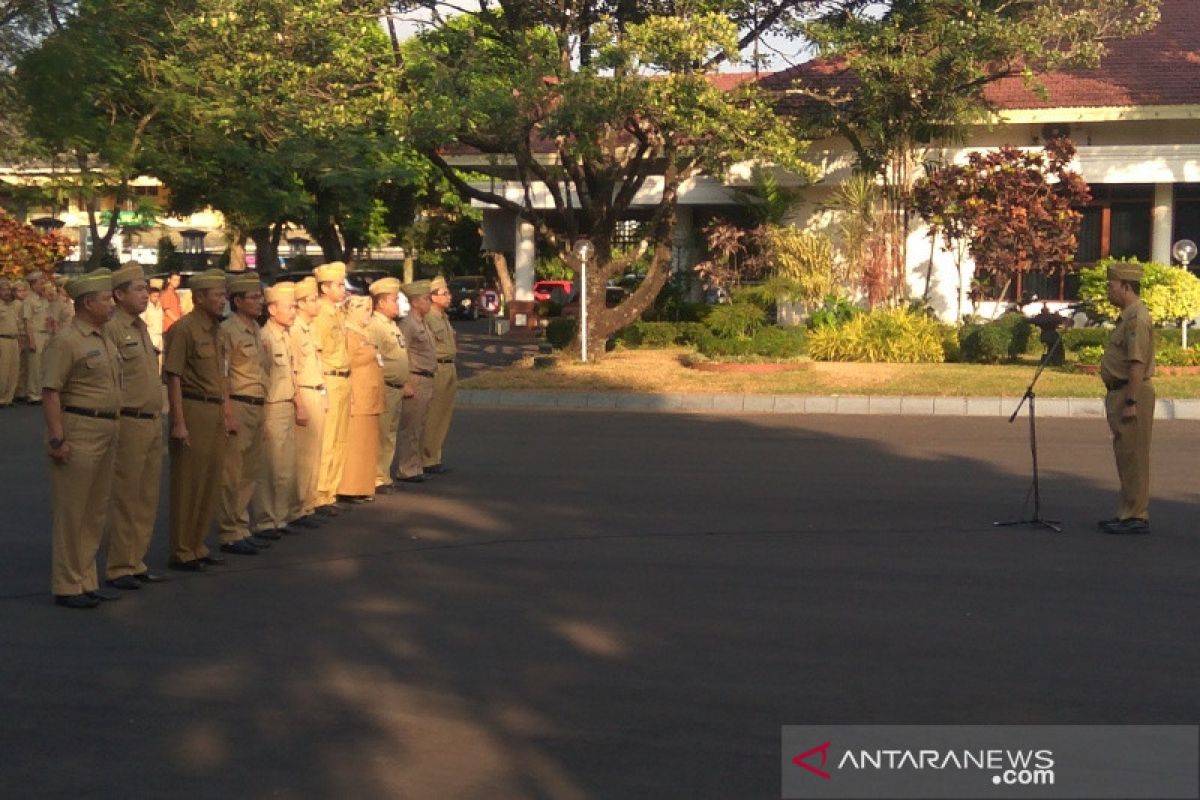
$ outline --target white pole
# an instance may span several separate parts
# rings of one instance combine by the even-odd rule
[[[1182,348],[1187,350],[1188,344],[1188,324],[1189,320],[1185,317],[1182,322]],[[1190,259],[1181,258],[1182,267],[1185,272],[1187,272]]]
[[[586,363],[588,359],[588,338],[587,333],[588,329],[587,316],[587,267],[588,259],[586,254],[581,259],[582,268],[581,271],[581,282],[580,297],[581,301],[580,314],[581,361]]]

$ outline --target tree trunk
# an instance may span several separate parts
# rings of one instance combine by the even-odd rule
[[[639,287],[617,307],[608,309],[605,301],[606,291],[605,282],[598,277],[609,270],[611,263],[588,269],[588,351],[589,360],[598,360],[604,355],[606,342],[611,336],[640,318],[655,300],[670,276],[671,248],[669,244],[660,243],[655,246],[655,252],[645,278]],[[580,342],[576,341],[567,351],[577,355],[581,352]]]
[[[280,266],[278,251],[278,234],[268,227],[254,229],[250,233],[250,237],[256,244],[256,269],[263,274],[272,274],[278,271]]]
[[[501,295],[504,299],[506,305],[510,305],[515,298],[512,278],[508,267],[507,258],[503,252],[497,251],[488,251],[496,272],[500,288]]]

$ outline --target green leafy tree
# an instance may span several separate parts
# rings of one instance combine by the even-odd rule
[[[750,85],[731,92],[716,86],[710,75],[717,62],[736,59],[749,33],[760,32],[811,3],[784,3],[771,21],[739,31],[739,15],[752,16],[744,4],[719,2],[666,8],[651,3],[625,2],[612,5],[594,0],[559,7],[518,0],[447,18],[435,15],[435,28],[404,48],[406,101],[412,142],[465,198],[486,202],[532,224],[539,238],[579,273],[571,247],[577,237],[588,236],[596,251],[588,268],[590,354],[604,352],[596,344],[634,320],[651,304],[668,278],[678,195],[683,182],[704,173],[721,176],[730,164],[744,160],[767,160],[810,174],[799,161],[800,142],[761,91]],[[469,178],[446,154],[456,147],[512,163],[504,171],[523,186],[522,197],[507,196]],[[656,199],[640,245],[621,256],[614,246],[615,232],[640,192],[651,192]],[[649,255],[645,280],[617,308],[605,309],[604,283],[624,273],[631,263]],[[548,209],[534,202],[534,194],[549,197]]]
[[[1021,75],[1034,90],[1043,91],[1036,76],[1054,69],[1097,66],[1106,51],[1106,42],[1147,31],[1159,22],[1159,0],[915,0],[847,0],[825,4],[820,15],[799,24],[796,29],[813,44],[833,74],[833,90],[827,75],[801,79],[793,88],[808,96],[807,114],[814,136],[836,134],[846,138],[855,152],[858,170],[882,179],[883,213],[889,219],[886,234],[887,281],[894,300],[904,291],[911,209],[907,198],[925,146],[962,140],[968,125],[983,121],[992,110],[983,93],[990,82]]]

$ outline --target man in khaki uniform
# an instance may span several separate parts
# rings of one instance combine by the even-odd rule
[[[51,333],[50,309],[49,298],[55,289],[53,282],[43,277],[38,277],[31,285],[31,291],[23,306],[22,315],[25,329],[28,355],[27,364],[27,380],[28,402],[36,404],[41,403],[42,371],[43,355]]]
[[[21,305],[16,302],[11,282],[5,278],[0,278],[0,408],[6,408],[13,404],[16,392],[20,368],[21,355],[19,341]]]
[[[327,410],[327,398],[316,339],[315,322],[319,310],[318,289],[315,278],[308,276],[295,285],[297,315],[290,331],[291,345],[295,366],[297,413],[302,406],[308,425],[296,428],[296,499],[288,519],[291,527],[312,528],[318,527],[316,513],[321,460],[321,450]],[[327,511],[337,511],[331,506]]]
[[[163,440],[161,416],[162,396],[158,353],[152,343],[146,326],[140,317],[148,298],[147,285],[141,265],[131,261],[112,274],[113,294],[117,309],[103,330],[119,359],[122,381],[121,405],[107,546],[106,575],[108,584],[116,589],[137,590],[144,584],[164,580],[149,570],[144,560],[152,539],[159,497]]]
[[[350,420],[350,405],[349,358],[346,341],[345,318],[341,305],[346,295],[345,283],[346,265],[341,262],[332,262],[317,268],[314,272],[319,288],[319,310],[315,325],[317,345],[321,362],[328,403],[321,453],[321,467],[318,485],[317,507],[326,509],[325,513],[335,509],[337,490],[341,482],[347,456],[346,445]]]
[[[443,464],[442,449],[451,424],[457,387],[457,375],[455,361],[457,346],[455,334],[447,313],[451,300],[451,293],[444,277],[438,276],[431,281],[431,295],[432,307],[424,320],[433,337],[437,359],[432,396],[421,439],[421,453],[424,472],[428,474],[440,474],[450,470]]]
[[[205,541],[216,511],[227,439],[236,429],[225,373],[226,353],[220,330],[220,318],[226,302],[225,274],[221,271],[212,269],[193,276],[190,282],[194,299],[194,309],[173,325],[164,337],[164,373],[167,383],[170,414],[170,567],[177,570],[202,571],[211,565],[224,563],[225,557],[210,553]]]
[[[1140,298],[1141,265],[1134,263],[1115,263],[1108,268],[1107,298],[1121,310],[1117,324],[1110,336],[1101,360],[1100,374],[1107,390],[1105,405],[1121,487],[1118,517],[1100,522],[1101,529],[1112,534],[1141,534],[1149,532],[1149,490],[1151,433],[1155,406],[1155,394],[1151,381],[1154,371],[1154,336],[1151,316]]]
[[[111,273],[102,268],[71,280],[68,290],[77,304],[78,316],[47,349],[43,374],[44,418],[46,423],[53,512],[52,589],[56,604],[71,608],[93,608],[101,601],[120,598],[120,592],[99,588],[96,561],[108,512],[118,434],[118,415],[121,407],[120,370],[115,349],[102,330],[113,309]]]
[[[418,281],[402,286],[403,291],[411,305],[410,313],[401,321],[400,327],[407,344],[410,368],[410,383],[414,393],[403,400],[395,469],[396,480],[407,483],[420,483],[427,480],[423,472],[420,446],[422,433],[432,395],[437,359],[433,338],[424,320],[432,307],[430,281]]]
[[[264,452],[264,469],[254,497],[256,535],[276,539],[280,534],[298,532],[288,527],[297,496],[295,437],[297,427],[307,426],[306,408],[297,402],[294,363],[289,330],[296,318],[295,285],[289,282],[275,284],[266,290],[269,319],[260,332],[266,387],[263,430]]]
[[[381,358],[384,377],[384,409],[379,420],[379,450],[375,483],[377,493],[388,494],[395,491],[390,471],[395,452],[403,398],[415,393],[410,383],[409,364],[406,342],[396,322],[399,312],[400,281],[395,278],[382,278],[369,286],[373,304],[373,312],[367,326],[368,337],[375,346]]]
[[[227,446],[222,473],[221,508],[219,519],[220,551],[240,555],[257,555],[259,550],[269,546],[267,538],[279,538],[273,532],[257,540],[251,538],[249,506],[262,475],[264,463],[263,426],[266,389],[265,358],[257,320],[262,311],[264,298],[262,286],[256,272],[231,275],[226,284],[232,314],[220,325],[225,348],[228,388],[237,433]]]
[[[52,336],[58,331],[64,329],[74,315],[74,305],[65,289],[68,278],[62,275],[55,275],[50,290],[49,309],[49,328]]]
[[[29,283],[23,279],[18,279],[12,283],[13,288],[14,300],[17,306],[16,312],[18,320],[18,341],[19,359],[17,385],[14,397],[15,402],[25,403],[28,398],[28,341],[23,315],[24,301],[29,297],[30,291]]]

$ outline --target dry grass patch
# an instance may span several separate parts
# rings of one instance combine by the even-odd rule
[[[617,350],[598,363],[584,364],[560,356],[557,366],[548,369],[534,368],[530,357],[507,368],[486,371],[462,383],[463,389],[601,392],[605,391],[668,394],[752,394],[962,396],[1021,396],[1034,371],[1030,365],[904,364],[812,363],[808,369],[770,374],[709,373],[687,368],[683,362],[692,351],[677,347],[669,350]],[[1038,386],[1039,397],[1098,397],[1104,395],[1098,377],[1052,369],[1045,372]],[[1200,376],[1156,377],[1155,385],[1161,398],[1200,398]]]

